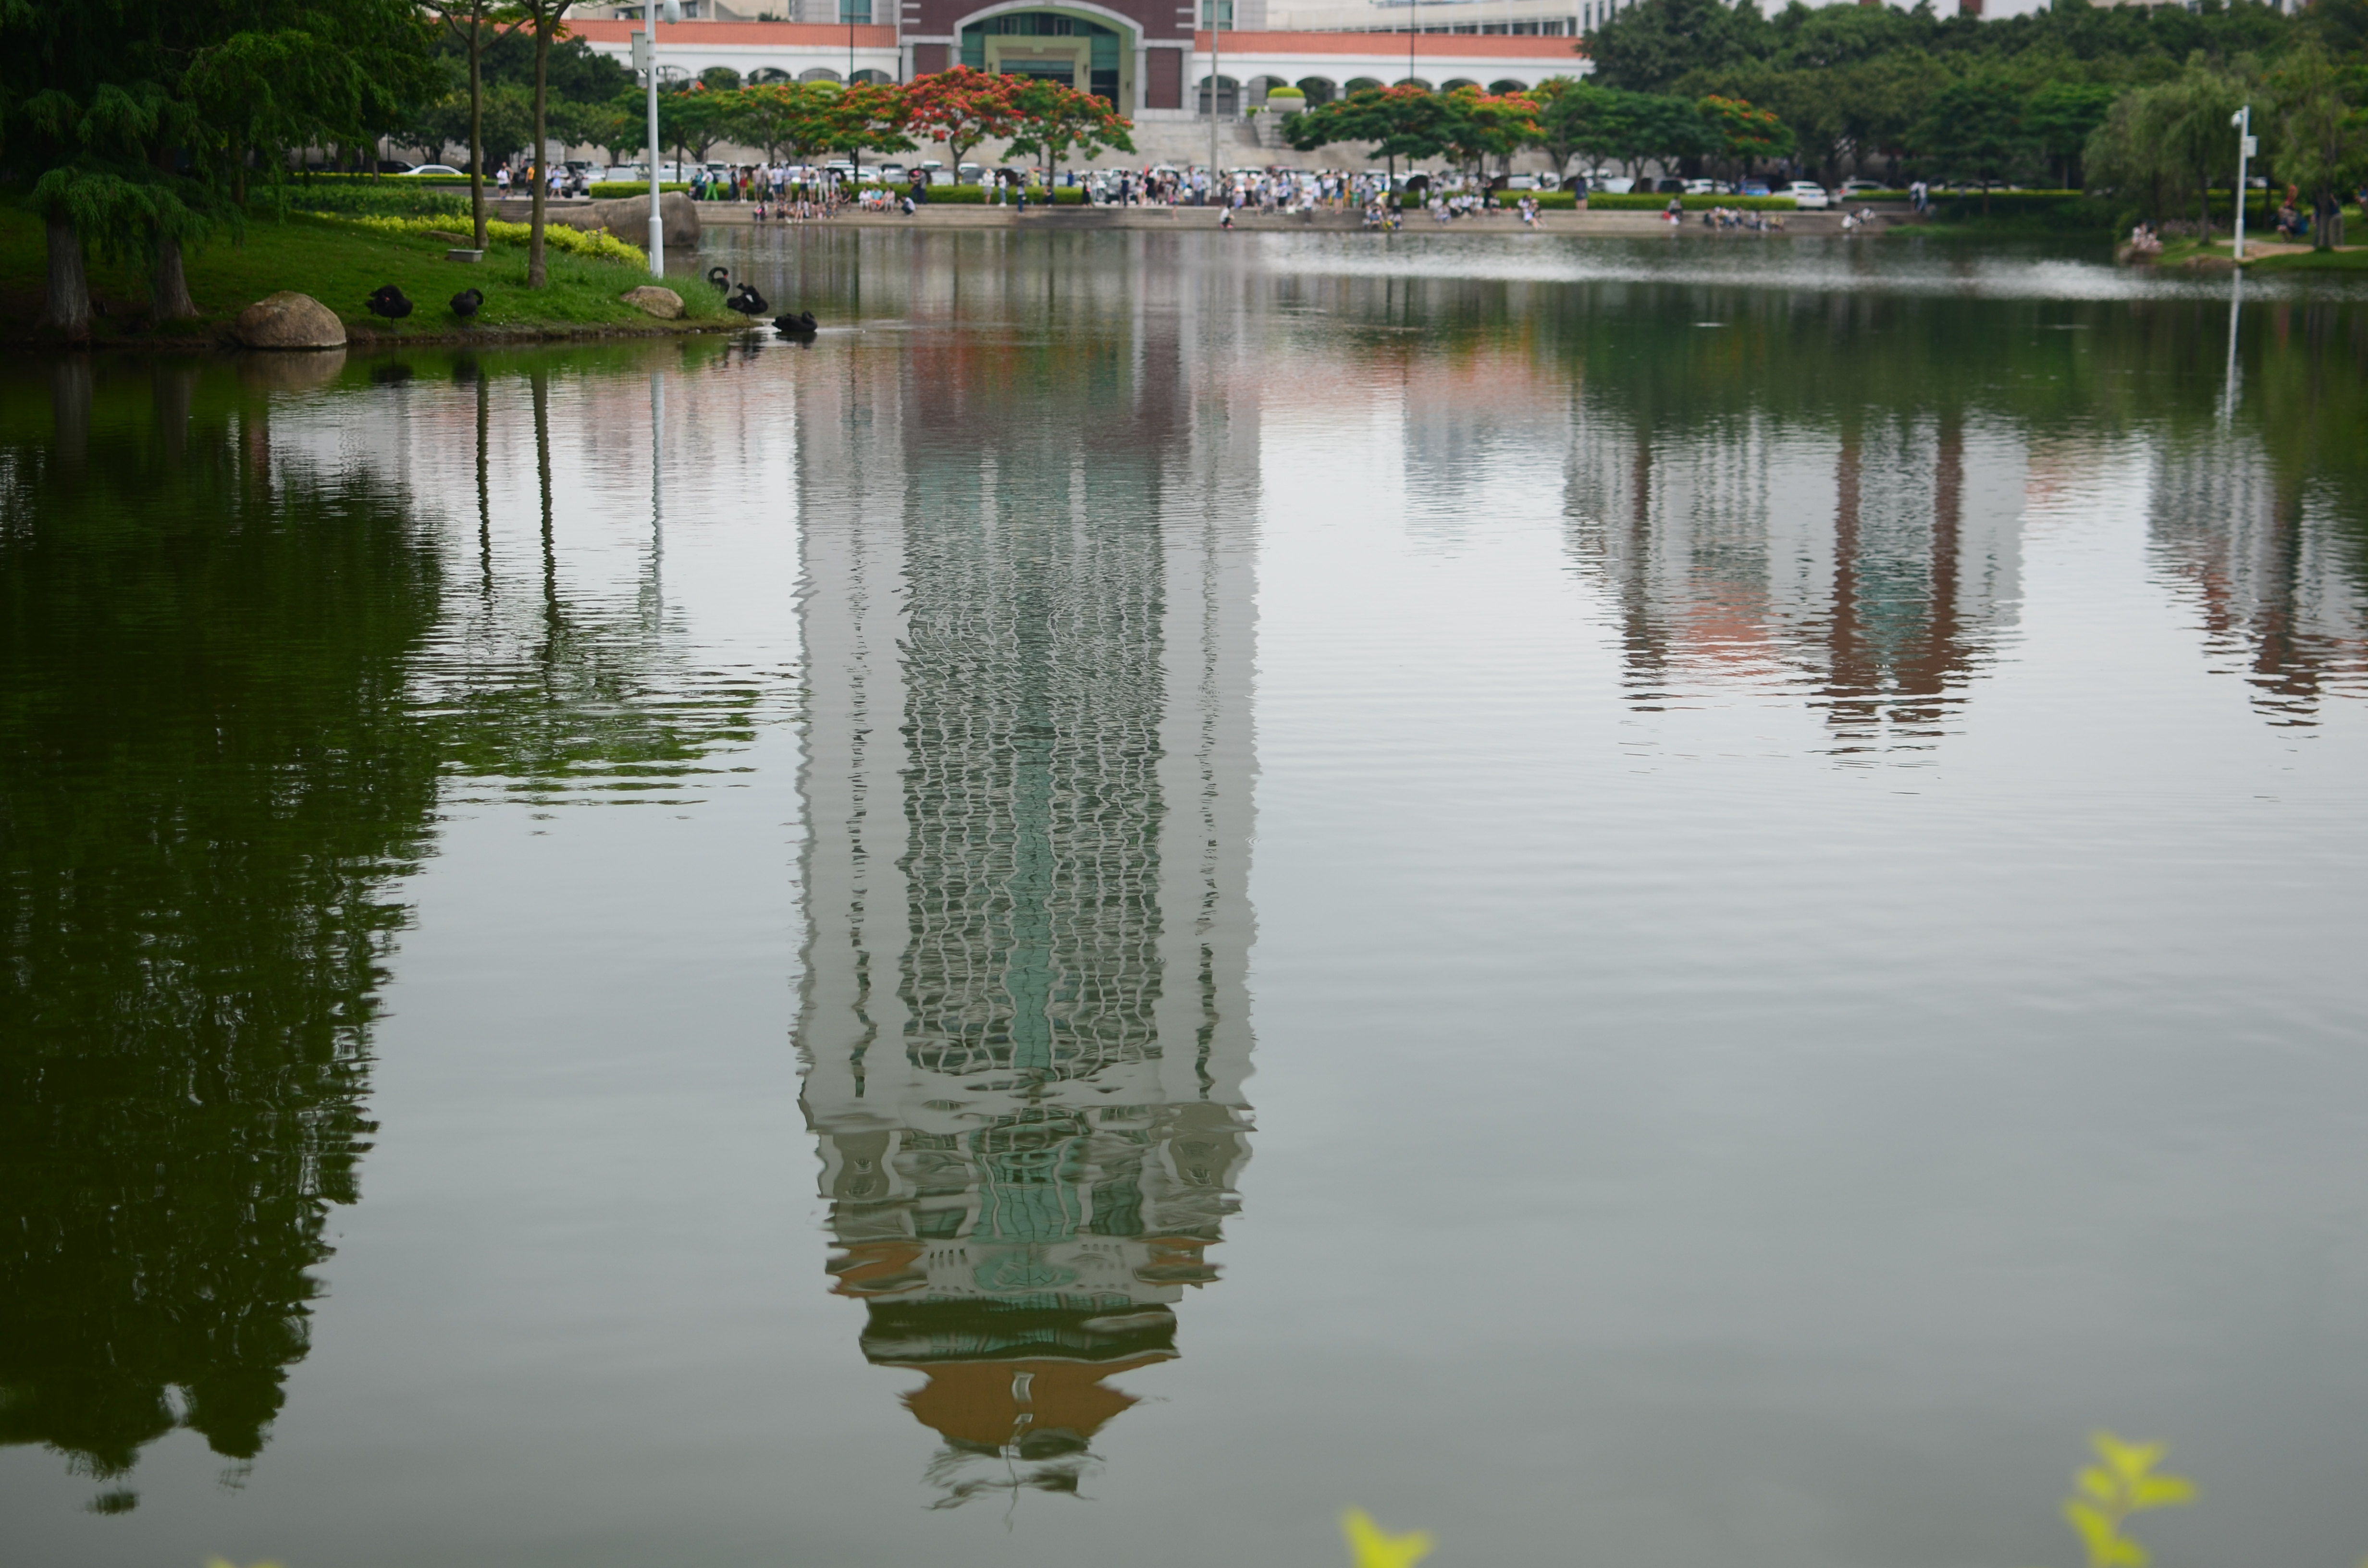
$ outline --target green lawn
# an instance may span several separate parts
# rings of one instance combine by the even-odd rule
[[[477,332],[490,335],[646,330],[735,324],[716,293],[686,278],[668,280],[687,303],[684,323],[662,324],[618,300],[623,291],[651,279],[637,267],[550,252],[547,289],[525,288],[525,245],[495,244],[481,264],[446,262],[445,241],[359,230],[334,221],[295,216],[252,220],[241,239],[220,237],[188,260],[188,284],[203,319],[170,329],[174,338],[213,338],[248,304],[281,289],[310,294],[337,312],[351,331],[401,339]],[[28,337],[45,292],[46,251],[42,225],[21,210],[0,210],[0,338]],[[126,342],[146,339],[147,290],[142,269],[91,260],[93,296],[107,312],[95,325],[99,340]],[[390,324],[369,314],[364,304],[373,290],[394,283],[417,307],[406,320]],[[450,314],[446,301],[471,286],[486,295],[472,329]]]
[[[2249,236],[2245,271],[2251,273],[2294,271],[2368,271],[2368,246],[2356,246],[2328,252],[2305,251],[2269,255],[2258,251],[2259,236]],[[2158,267],[2177,268],[2193,258],[2208,256],[2234,262],[2231,241],[2216,238],[2208,242],[2178,241],[2169,244],[2155,263]],[[2347,224],[2360,220],[2347,219]]]

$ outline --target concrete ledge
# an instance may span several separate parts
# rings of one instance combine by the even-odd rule
[[[1190,207],[1071,207],[1031,205],[1024,215],[1012,206],[925,205],[909,218],[899,211],[847,211],[829,219],[781,225],[785,227],[1025,228],[1032,230],[1139,230],[1169,232],[1219,228],[1220,209]],[[1557,212],[1544,213],[1537,229],[1527,228],[1509,213],[1438,222],[1426,213],[1407,216],[1399,236],[1498,234],[1510,237],[1540,233],[1602,237],[1705,237],[1770,238],[1842,234],[1841,212],[1788,212],[1782,232],[1725,231],[1704,228],[1697,212],[1675,227],[1653,211]],[[1234,214],[1236,232],[1364,232],[1360,214],[1349,211],[1269,216],[1245,210]],[[711,228],[752,225],[753,208],[735,204],[702,204],[702,216]],[[1911,222],[1905,214],[1878,214],[1880,227],[1896,226]]]

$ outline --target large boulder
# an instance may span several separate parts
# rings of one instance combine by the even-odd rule
[[[250,348],[282,350],[314,350],[344,347],[348,340],[343,324],[336,313],[312,297],[294,291],[279,291],[247,307],[235,321],[234,332],[241,342]]]
[[[621,301],[660,319],[671,320],[681,318],[685,312],[684,301],[675,290],[655,285],[642,285],[620,295]]]
[[[648,199],[644,197],[598,200],[579,206],[547,205],[546,221],[588,231],[605,230],[625,242],[646,248],[649,220]],[[683,192],[667,192],[661,196],[660,209],[666,245],[686,249],[696,245],[702,230],[696,204]]]

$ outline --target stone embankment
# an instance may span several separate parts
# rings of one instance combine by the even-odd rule
[[[877,211],[850,210],[819,222],[868,227],[1087,229],[1121,229],[1172,232],[1219,227],[1221,210],[1207,208],[1050,206],[1032,204],[1023,214],[1015,206],[925,204],[909,217],[895,210]],[[1657,211],[1560,211],[1543,213],[1536,229],[1527,228],[1510,212],[1438,222],[1427,213],[1409,214],[1397,233],[1403,236],[1549,233],[1600,237],[1639,237],[1658,234],[1748,238],[1844,233],[1840,211],[1783,213],[1783,229],[1769,233],[1709,230],[1695,212],[1674,230]],[[1246,210],[1234,213],[1235,229],[1247,232],[1364,232],[1362,217],[1352,210],[1268,215]],[[699,203],[702,219],[712,227],[746,226],[755,222],[752,204]],[[1904,209],[1875,217],[1878,229],[1916,222]]]

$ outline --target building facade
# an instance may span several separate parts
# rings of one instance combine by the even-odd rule
[[[1279,30],[1263,26],[1265,0],[1243,0],[1237,16],[1228,5],[1223,30],[1195,28],[1191,6],[1168,0],[1115,0],[1114,4],[976,4],[974,0],[898,0],[900,16],[877,16],[860,1],[837,22],[700,20],[658,25],[657,58],[662,74],[687,80],[721,65],[746,81],[852,80],[905,81],[962,64],[998,73],[1053,78],[1099,96],[1136,119],[1206,118],[1212,75],[1220,113],[1231,115],[1262,102],[1268,86],[1295,85],[1315,104],[1359,86],[1410,81],[1442,90],[1468,85],[1497,91],[1526,89],[1554,76],[1584,75],[1592,68],[1560,22],[1547,34],[1422,22],[1416,31]],[[570,19],[569,29],[598,51],[626,61],[638,19]]]

